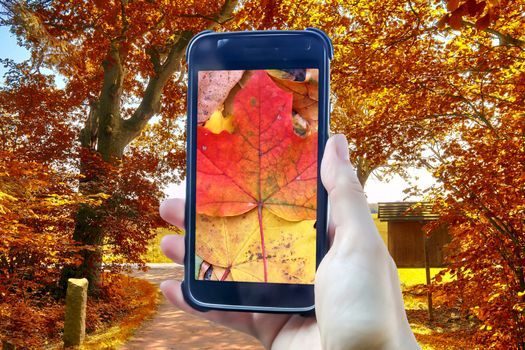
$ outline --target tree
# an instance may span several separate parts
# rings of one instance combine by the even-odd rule
[[[151,215],[146,222],[152,222],[154,204],[137,206],[130,212],[122,213],[124,205],[133,192],[135,168],[134,162],[128,162],[125,170],[124,149],[139,135],[153,115],[160,111],[162,91],[170,88],[165,97],[179,101],[175,106],[180,114],[183,100],[180,81],[172,81],[172,75],[180,69],[186,45],[194,33],[227,20],[236,5],[236,1],[227,1],[220,6],[216,3],[203,3],[190,14],[184,4],[169,4],[161,6],[148,2],[133,2],[123,1],[109,6],[105,1],[82,6],[69,2],[38,2],[26,4],[15,2],[8,5],[15,31],[20,35],[25,35],[26,43],[38,58],[32,62],[53,68],[67,79],[65,90],[73,96],[66,102],[74,105],[80,102],[89,104],[89,113],[80,132],[80,192],[86,195],[105,193],[112,195],[103,206],[81,205],[78,211],[73,239],[96,248],[82,251],[83,262],[80,267],[73,266],[64,270],[64,281],[69,277],[88,276],[92,289],[98,285],[103,244],[106,238],[116,239],[115,235],[108,235],[107,225],[114,224],[115,214],[134,215],[147,209]],[[139,159],[142,154],[136,149],[130,158]],[[210,10],[214,10],[211,16],[198,15],[200,11],[206,13]],[[145,192],[134,194],[144,199]],[[125,224],[122,230],[130,230]],[[136,104],[135,109],[129,104]]]
[[[137,184],[129,179],[133,175],[129,171],[144,171],[159,184],[177,177],[167,175],[173,168],[182,168],[183,156],[182,145],[177,141],[183,138],[177,118],[184,114],[185,85],[183,63],[185,48],[192,35],[202,30],[219,27],[224,30],[304,27],[317,24],[331,33],[340,4],[334,2],[326,6],[315,1],[299,3],[283,1],[246,2],[238,6],[237,1],[203,2],[190,6],[184,2],[157,3],[150,1],[123,1],[115,3],[97,2],[81,5],[70,1],[4,2],[4,23],[10,24],[22,43],[32,51],[31,68],[38,70],[43,66],[59,73],[65,81],[63,104],[86,114],[79,134],[80,148],[78,152],[80,179],[79,192],[88,195],[103,193],[111,196],[100,206],[81,205],[77,213],[74,240],[99,249],[83,251],[83,265],[64,268],[63,281],[72,276],[84,276],[90,278],[92,291],[97,285],[104,246],[116,237],[132,238],[136,250],[152,234],[147,230],[155,225],[153,198],[161,195],[153,190],[143,172],[141,189],[138,194],[131,189]],[[132,247],[124,248],[126,239],[121,239],[115,247],[125,249],[128,257]],[[156,125],[147,125],[154,115],[162,117]],[[317,13],[311,20],[304,22],[302,17],[313,13]],[[150,162],[138,161],[147,154],[151,157]],[[122,223],[117,230],[114,218],[120,218]],[[324,16],[332,19],[324,23],[319,22]],[[166,147],[153,146],[149,139]],[[140,200],[146,193],[150,196],[147,201]],[[129,211],[121,205],[127,201]],[[146,129],[147,135],[139,137]],[[151,206],[141,206],[145,201]]]
[[[496,2],[487,2],[485,12],[469,15],[477,20],[474,27],[465,18],[457,28],[462,30],[449,35],[449,57],[455,58],[456,72],[449,76],[449,95],[456,99],[451,109],[465,117],[450,126],[452,137],[431,147],[433,155],[429,161],[435,177],[441,181],[444,190],[434,190],[433,194],[443,215],[440,221],[449,225],[453,237],[449,271],[457,278],[443,286],[448,295],[462,296],[464,312],[474,315],[482,321],[478,335],[480,341],[498,348],[509,348],[510,344],[519,349],[525,349],[524,291],[525,287],[523,267],[525,252],[523,225],[525,197],[524,174],[525,154],[524,91],[525,87],[524,72],[523,12],[525,8],[522,2],[501,2],[498,8]],[[454,17],[457,11],[449,0],[449,9]]]
[[[482,341],[500,346],[512,339],[523,349],[523,289],[521,284],[523,260],[523,110],[525,95],[523,1],[452,0],[437,2],[422,0],[344,1],[208,1],[188,4],[184,2],[124,1],[115,2],[35,1],[24,3],[4,1],[3,19],[33,55],[25,71],[37,72],[41,68],[50,68],[64,77],[65,85],[59,92],[43,87],[36,75],[23,86],[14,84],[18,78],[13,78],[10,97],[20,91],[32,91],[48,104],[72,122],[58,128],[60,118],[50,119],[50,130],[43,130],[30,141],[50,146],[52,168],[64,162],[81,172],[80,192],[88,196],[109,195],[98,207],[85,202],[76,216],[75,238],[99,249],[83,251],[83,267],[70,273],[87,275],[96,282],[102,252],[111,243],[114,252],[135,257],[156,221],[155,207],[161,186],[183,174],[184,140],[181,119],[185,110],[184,50],[190,36],[211,26],[218,30],[281,29],[301,29],[312,26],[325,30],[333,40],[332,85],[333,129],[345,133],[351,142],[351,155],[363,184],[375,169],[402,171],[407,164],[428,167],[439,181],[432,195],[443,214],[441,222],[453,225],[451,268],[458,280],[447,286],[451,292],[470,296],[463,303],[466,312],[477,315],[485,328],[479,332]],[[3,108],[14,115],[28,106],[22,98],[5,98]],[[67,130],[67,147],[48,134],[55,130]],[[14,146],[16,117],[2,140]],[[18,154],[39,155],[18,145]],[[483,292],[476,293],[476,284],[483,285]],[[22,122],[34,126],[28,118]]]
[[[37,347],[42,344],[48,332],[60,332],[57,326],[47,324],[40,315],[44,313],[48,316],[60,318],[60,310],[52,300],[60,272],[59,266],[66,264],[74,265],[81,262],[78,252],[82,247],[71,239],[74,223],[74,212],[79,203],[100,204],[102,197],[82,197],[74,190],[77,176],[65,167],[57,166],[57,162],[71,152],[76,114],[61,103],[64,91],[52,88],[52,78],[30,72],[25,65],[18,67],[12,65],[8,77],[11,86],[0,87],[0,115],[2,122],[0,126],[0,232],[1,239],[0,248],[0,341],[8,341],[11,345]],[[31,323],[31,330],[24,326],[24,322]]]

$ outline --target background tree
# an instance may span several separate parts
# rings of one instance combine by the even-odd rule
[[[451,109],[465,117],[450,126],[450,138],[433,146],[429,161],[435,177],[442,182],[444,190],[434,190],[433,194],[443,215],[440,223],[448,224],[453,235],[450,272],[457,278],[444,286],[448,295],[461,296],[464,310],[482,321],[478,335],[480,341],[498,348],[525,348],[524,297],[525,285],[523,269],[525,254],[524,236],[525,198],[525,112],[524,105],[525,77],[524,73],[525,51],[523,14],[525,6],[522,2],[487,2],[482,12],[474,13],[459,9],[473,2],[456,5],[449,0],[449,25],[454,28],[453,16],[463,16],[459,32],[449,32],[447,60],[454,59],[456,70],[448,76],[449,94],[456,99]]]
[[[180,71],[186,45],[193,34],[227,20],[235,7],[236,1],[227,1],[223,4],[203,2],[192,8],[183,3],[167,3],[160,6],[152,2],[132,2],[124,1],[115,3],[95,2],[88,4],[58,1],[54,2],[9,3],[7,7],[14,30],[31,50],[33,55],[32,64],[52,68],[63,76],[66,82],[64,89],[69,98],[62,102],[74,106],[83,103],[90,107],[80,132],[80,192],[86,195],[105,193],[111,195],[103,206],[79,205],[73,239],[96,248],[82,251],[82,265],[64,268],[63,281],[70,277],[88,277],[92,291],[98,286],[103,245],[115,240],[119,241],[119,248],[127,252],[128,257],[140,253],[135,244],[125,248],[124,235],[144,244],[152,235],[149,229],[159,220],[155,208],[159,195],[157,187],[143,175],[155,172],[159,156],[148,157],[135,147],[124,157],[125,147],[138,137],[151,118],[160,111],[162,92],[166,89],[165,98],[172,102],[164,112],[182,114],[184,104],[182,79],[173,80],[173,74]]]
[[[4,341],[5,333],[12,334],[12,344],[37,348],[50,334],[61,331],[58,325],[45,326],[43,315],[60,315],[61,309],[51,301],[61,270],[54,267],[66,264],[74,265],[81,262],[78,252],[82,247],[71,239],[74,222],[74,212],[79,203],[100,204],[102,198],[81,196],[74,190],[77,177],[73,173],[64,171],[64,167],[56,166],[71,153],[74,136],[74,125],[78,115],[61,103],[64,96],[63,91],[53,88],[53,78],[31,72],[26,65],[16,66],[9,62],[10,68],[7,81],[9,85],[0,87],[0,234],[2,238],[0,244],[0,341]],[[23,327],[23,322],[30,322],[35,328]]]
[[[37,160],[52,170],[63,169],[82,176],[69,182],[85,196],[74,216],[74,239],[85,244],[79,269],[72,265],[63,276],[87,275],[96,287],[103,252],[140,261],[140,254],[158,221],[156,209],[161,187],[183,175],[184,151],[183,119],[185,107],[184,48],[192,35],[208,27],[218,30],[281,29],[301,29],[312,26],[325,30],[333,40],[335,53],[332,68],[333,130],[344,132],[351,142],[352,160],[356,165],[363,185],[375,169],[402,172],[407,165],[423,166],[432,171],[438,182],[429,199],[435,200],[443,215],[440,223],[449,223],[453,237],[450,272],[457,278],[445,287],[450,296],[462,297],[464,312],[481,320],[480,341],[501,348],[511,343],[523,349],[523,212],[524,208],[523,169],[525,74],[523,1],[450,0],[446,1],[411,0],[353,1],[249,1],[159,2],[153,1],[81,2],[59,1],[3,1],[3,20],[32,53],[28,64],[14,67],[1,106],[5,124],[0,127],[4,148],[28,161]],[[60,90],[38,72],[43,68],[53,69],[65,82]],[[45,127],[30,118],[32,111],[46,122]],[[100,205],[85,201],[85,197],[100,200]],[[40,153],[27,146],[35,144]]]

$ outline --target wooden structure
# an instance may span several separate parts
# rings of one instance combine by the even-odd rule
[[[440,267],[444,265],[444,246],[451,241],[446,227],[441,227],[435,230],[428,236],[424,234],[422,227],[429,221],[437,220],[440,216],[433,212],[431,204],[424,202],[391,202],[389,203],[378,203],[378,218],[382,221],[388,221],[388,249],[398,268],[401,267],[424,267],[426,271],[426,282],[427,286],[431,286],[431,280],[430,267]],[[429,321],[433,322],[433,310],[431,289],[429,288],[427,292],[427,300]]]
[[[422,228],[428,221],[438,220],[439,216],[432,211],[432,207],[430,203],[422,202],[391,202],[387,203],[378,203],[378,216],[379,220],[388,222],[388,249],[395,262],[398,267],[426,267],[425,255],[428,255],[427,260],[428,267],[440,267],[444,265],[444,248],[446,244],[450,242],[450,237],[446,228],[442,227],[436,230],[428,237],[423,233]]]

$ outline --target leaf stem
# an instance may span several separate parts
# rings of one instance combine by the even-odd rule
[[[228,268],[227,268],[221,277],[220,281],[225,281],[228,276],[229,276],[231,269],[231,267],[230,267]]]
[[[258,216],[260,232],[261,244],[261,249],[263,261],[264,273],[264,282],[267,282],[267,259],[265,249],[265,244],[263,227],[262,218],[262,202],[258,202]]]

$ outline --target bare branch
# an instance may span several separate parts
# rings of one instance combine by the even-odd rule
[[[172,46],[165,61],[161,66],[157,66],[158,71],[155,76],[150,79],[146,88],[142,101],[131,117],[123,122],[124,129],[129,133],[128,137],[129,141],[136,137],[144,127],[152,116],[160,111],[160,103],[162,91],[168,80],[175,71],[180,68],[180,62],[184,54],[185,48],[193,36],[192,32],[186,31],[181,34],[179,38]]]

